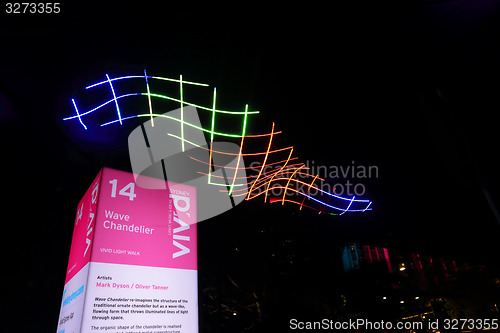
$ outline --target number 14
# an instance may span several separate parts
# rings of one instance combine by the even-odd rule
[[[129,197],[129,200],[132,201],[137,196],[134,192],[135,188],[135,183],[131,182],[121,189],[118,194],[120,195]],[[118,179],[114,179],[109,181],[110,184],[112,184],[111,195],[112,199],[116,197],[116,194]]]

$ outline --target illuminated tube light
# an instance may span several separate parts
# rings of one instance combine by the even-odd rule
[[[326,206],[322,206],[318,213],[319,214],[321,214],[323,211],[325,207]],[[325,205],[328,204],[328,203],[330,199],[331,198],[327,198],[327,199],[324,203]],[[345,212],[344,210],[343,214]],[[334,190],[335,192],[335,187]]]
[[[131,75],[129,76],[117,77],[110,80],[112,81],[137,78],[144,79],[144,76],[138,75]],[[153,76],[149,76],[148,78],[168,81],[175,82],[179,82],[179,80],[170,78],[161,77]],[[183,83],[192,85],[203,86],[209,86],[208,84],[198,83],[197,82],[183,81]],[[90,89],[99,85],[107,83],[109,81],[102,81],[88,86],[84,89]]]
[[[198,144],[192,142],[186,139],[185,141],[197,148],[203,149],[208,151],[209,149],[202,146]],[[241,156],[252,156],[263,155],[266,153],[264,152],[258,152],[256,153],[242,153]],[[226,155],[238,156],[240,154],[226,152],[218,151],[214,150],[214,152],[221,154]],[[271,153],[278,152],[286,150],[293,149],[293,147],[287,147],[285,148],[277,149],[270,152]],[[171,133],[166,133],[170,136],[171,136],[180,140],[181,138],[178,136]],[[240,137],[239,135],[235,135],[223,134],[223,133],[219,135],[224,135],[230,137]],[[193,127],[197,128],[197,126],[186,123],[187,124]],[[209,132],[211,131],[203,129],[205,130],[203,131]],[[293,158],[288,158],[287,161],[292,159]],[[143,116],[145,115],[138,115],[138,117]],[[215,132],[215,134],[220,134],[216,132]],[[178,119],[173,118],[173,119],[178,120]]]
[[[174,79],[152,76],[148,76],[145,69],[143,75],[134,75],[111,78],[106,74],[106,80],[87,86],[86,90],[106,83],[110,86],[113,98],[85,112],[80,113],[73,98],[72,102],[77,115],[64,118],[64,120],[72,120],[77,119],[86,131],[87,129],[82,117],[96,111],[113,102],[116,107],[117,119],[105,123],[99,126],[107,126],[118,122],[122,124],[124,120],[143,117],[149,117],[154,127],[154,117],[164,117],[178,122],[180,127],[180,137],[169,133],[167,134],[178,139],[184,152],[186,143],[199,148],[209,151],[209,161],[205,162],[191,158],[203,164],[203,170],[208,164],[208,183],[218,186],[229,187],[229,194],[233,196],[246,196],[246,200],[253,199],[264,194],[264,202],[267,202],[271,188],[284,190],[284,194],[278,198],[269,198],[269,203],[280,202],[292,202],[300,206],[300,210],[304,207],[334,215],[342,215],[348,212],[364,212],[371,209],[372,201],[343,197],[323,190],[315,182],[322,179],[309,173],[309,169],[303,163],[289,164],[291,160],[298,159],[292,156],[294,147],[272,149],[274,135],[282,132],[276,132],[274,122],[270,133],[260,134],[246,134],[248,115],[259,113],[259,111],[248,111],[248,103],[243,111],[216,110],[216,90],[214,86],[212,107],[205,107],[184,100],[184,85],[208,86],[207,84],[185,81],[181,74],[178,79]],[[213,162],[214,153],[238,157],[236,167],[230,167],[235,170],[231,184],[216,184],[211,182],[212,178],[217,181],[221,176],[212,175],[212,168],[217,166]],[[139,114],[127,117],[121,117],[118,99],[131,96],[148,96],[149,114]],[[241,132],[237,134],[215,131],[215,123],[216,113],[228,114],[232,116],[243,116]],[[211,112],[211,125],[209,129],[184,121],[183,106],[188,105]],[[180,104],[181,114],[180,119],[162,114],[154,114],[152,108],[152,97],[169,100]],[[135,92],[117,96],[112,82],[126,79],[142,79],[146,81],[146,92]],[[149,83],[150,79],[155,79],[179,83],[179,91],[180,99],[160,94],[151,93]],[[264,155],[263,162],[256,175],[238,177],[238,172],[241,168],[240,161],[242,157]],[[216,151],[213,144],[215,135],[230,138],[240,138],[239,152],[235,153],[224,151]],[[184,125],[194,128],[210,135],[210,147],[206,148],[192,142],[185,137]],[[266,151],[259,152],[243,153],[244,146],[250,138],[270,136]],[[290,151],[285,161],[281,155],[278,162],[270,161],[272,155],[286,151]],[[303,195],[303,199],[291,200],[286,198],[287,193]],[[312,187],[321,195],[326,193],[327,197],[314,198],[310,194]],[[305,193],[292,187],[292,181],[297,185],[304,185],[308,188]],[[329,201],[341,200],[345,202],[344,209]],[[361,209],[352,209],[354,204],[365,203],[365,207]],[[299,179],[303,177],[312,177],[311,183]],[[280,166],[275,170],[267,170],[270,165]],[[329,212],[327,208],[341,212],[339,214]],[[305,199],[311,199],[306,204]],[[254,169],[248,168],[243,166],[243,169]],[[250,188],[248,192],[244,187]],[[277,183],[283,181],[283,185]],[[201,175],[205,173],[198,171]]]
[[[286,172],[280,172],[280,170],[273,171],[265,174],[266,175],[258,180],[251,181],[255,190],[268,184],[269,183],[268,179],[272,178],[278,174],[289,173],[288,170],[290,168],[295,169],[297,168],[292,168],[290,164],[287,168]],[[290,178],[286,178],[282,177],[284,178],[275,178],[274,181],[283,180],[287,180]],[[302,183],[306,185],[308,184],[306,183],[295,179],[291,179],[298,183]],[[256,176],[247,176],[247,178],[251,178]],[[297,165],[303,165],[303,163],[299,163],[301,164],[294,164]],[[280,161],[280,163],[282,162],[286,162],[285,159],[284,161]],[[251,199],[255,197],[256,196],[252,197],[251,198]]]
[[[281,202],[282,202],[282,199],[274,198],[269,200],[270,203]],[[293,203],[299,205],[300,205],[300,203],[296,201],[288,199],[285,199],[285,202],[288,202]],[[320,210],[314,207],[305,205],[303,206],[312,210],[320,211]],[[335,213],[329,212],[327,213],[330,215],[340,215]]]
[[[219,110],[215,110],[215,112],[219,113],[230,114],[237,115],[235,114],[240,114],[242,115],[246,113],[247,114],[257,114],[260,112],[256,110],[244,112],[245,111],[237,111]],[[169,100],[179,103],[181,102],[180,100],[175,98],[164,95],[158,94],[151,94],[151,96]],[[213,108],[210,108],[199,105],[185,101],[183,102],[187,105],[189,105],[204,110],[213,112]]]
[[[367,210],[368,210],[368,209],[372,203],[372,201],[369,201],[368,205],[366,207],[363,211],[363,212]]]
[[[323,202],[317,200],[309,196],[307,196],[328,207],[331,207],[338,210],[341,210],[343,214],[348,211],[364,211],[368,210],[371,203],[369,200],[356,200],[355,197],[351,198],[345,198],[338,196],[333,196],[333,197],[342,199],[348,201],[349,201],[349,206],[345,209],[326,204]],[[294,180],[295,182],[299,182],[305,184],[303,185],[307,185],[309,190],[313,186],[310,184],[308,184],[298,180],[290,178],[276,178],[277,175],[281,173],[285,173],[286,169],[285,171],[283,167],[281,169],[273,172],[272,175],[268,175],[268,177],[272,177],[274,181],[281,180],[285,180],[289,181]],[[361,210],[352,210],[350,209],[351,205],[355,202],[368,202],[368,206]],[[299,164],[302,165],[298,168],[294,168],[294,173],[297,174],[299,173],[299,169],[304,167],[304,164]],[[255,180],[252,184],[253,188],[255,188],[256,182]],[[254,197],[258,196],[263,193],[260,193],[259,195],[255,195],[252,197],[250,193],[250,198],[254,198]],[[267,182],[266,182],[269,188],[271,181]],[[303,205],[304,204],[304,200],[302,200],[301,204]],[[314,183],[315,179],[316,181],[317,175],[313,181]],[[219,185],[223,186],[223,183]],[[203,163],[208,164],[208,163],[203,162]],[[243,177],[238,177],[241,178],[245,178]],[[315,187],[315,189],[319,189]],[[261,170],[259,171],[262,171],[262,167]],[[324,192],[327,193],[329,192]]]
[[[89,114],[97,110],[114,101],[114,99],[110,99],[102,104],[90,110],[80,114],[80,116],[84,116]],[[142,93],[130,93],[132,94],[128,94],[117,96],[116,98],[117,100],[122,98],[125,97],[133,96],[142,95]],[[78,116],[71,116],[69,117],[63,118],[63,120],[70,120],[76,118],[78,118]],[[109,123],[111,123],[118,122],[118,120],[114,121]],[[123,121],[126,118],[122,118]]]
[[[203,161],[191,156],[188,156],[189,158],[198,162],[206,165],[210,165],[214,167],[215,168],[223,168],[223,167],[227,169],[236,169],[236,167],[227,166],[215,164],[211,164],[207,162]],[[285,162],[285,160],[281,160],[282,161],[275,162],[268,165],[279,164]],[[253,167],[243,167],[245,168],[239,168],[242,169],[248,170],[253,169]],[[246,178],[257,178],[257,176],[253,175],[249,175],[251,176],[246,176]],[[301,164],[296,164],[294,165],[299,165],[304,163],[299,163]],[[297,158],[293,158],[290,160],[295,159]],[[242,177],[237,177],[240,178]]]
[[[368,207],[371,205],[371,201],[367,200],[355,200],[355,196],[349,199],[338,196],[333,196],[333,197],[349,201],[349,205],[346,209],[336,208],[336,209],[344,211],[344,213],[347,211],[361,211],[372,210]],[[368,205],[362,210],[349,210],[353,202],[368,202]],[[301,192],[298,192],[298,193],[318,202],[330,207],[334,207],[326,204],[326,203],[316,199],[308,195]],[[275,182],[276,181],[279,180],[288,180],[289,178],[274,178]],[[302,184],[307,185],[311,185],[298,180],[292,179],[295,181]],[[318,187],[314,187],[315,189],[324,193],[328,194],[328,192],[323,191],[319,188]],[[283,172],[280,170],[273,175],[273,178],[277,174]],[[269,188],[270,184],[272,180],[268,182],[268,186]]]
[[[347,210],[348,209],[344,209],[330,205],[329,205],[325,203],[320,200],[314,198],[301,192],[298,192],[298,193],[307,197],[310,199],[315,201],[321,204],[331,208],[334,209],[346,212]],[[372,210],[370,209],[365,209],[361,210],[359,209],[357,210],[348,210],[351,212],[361,212],[367,210]]]
[[[110,125],[110,124],[118,122],[118,120],[114,120],[106,123],[104,123],[100,125],[101,127],[104,126]],[[139,116],[135,115],[133,116],[131,116],[122,118],[122,120],[126,120],[134,118],[136,118]]]
[[[346,211],[348,211],[353,202],[355,198],[355,196],[353,196],[351,200],[351,201],[346,209],[347,210],[345,210],[339,215],[343,215]]]
[[[185,84],[200,86],[208,87],[209,85],[207,84],[194,82],[186,81],[181,81]],[[153,79],[163,80],[168,81],[175,82],[179,82],[179,80],[168,78],[162,77],[152,76]]]
[[[151,97],[148,80],[147,74],[145,68],[144,71],[144,76],[146,81],[147,93],[149,106],[150,116],[151,124],[153,128],[154,126],[154,122],[152,110]]]
[[[241,138],[241,134],[232,134],[220,132],[212,132],[215,134],[220,136],[237,138]],[[195,128],[208,133],[212,133],[210,130],[197,126],[188,122],[184,122],[185,125]],[[153,114],[154,117],[161,117],[180,122],[182,121],[180,119],[162,114]],[[150,117],[150,113],[146,114],[140,114],[133,116],[122,118],[122,120],[125,120],[133,118],[144,117]],[[114,120],[103,124],[100,126],[106,126],[118,122],[118,120]],[[238,154],[234,153],[233,154],[229,153],[225,153],[225,154],[238,156]],[[172,135],[180,140],[182,140],[182,138],[178,136]],[[265,154],[264,152],[255,154],[256,155],[262,154],[261,155]],[[72,116],[71,118],[77,118],[77,116]],[[188,140],[184,139],[185,142],[189,142]],[[282,149],[277,151],[280,151],[288,148]],[[224,154],[224,152],[220,152],[218,153]],[[244,156],[249,154],[241,154]],[[264,136],[263,134],[259,136]]]
[[[87,129],[86,125],[82,122],[81,115],[80,115],[74,99],[72,99],[72,102],[74,107],[77,114],[77,116],[76,116],[81,124],[84,128],[86,131]]]
[[[362,202],[367,202],[371,204],[371,201],[369,200],[353,200],[353,198],[346,198],[336,195],[332,193],[327,192],[320,189],[318,190],[325,194],[336,198],[339,199],[347,201]]]
[[[275,124],[273,121],[272,126],[271,133],[268,146],[267,148],[266,155],[265,155],[263,163],[259,171],[259,173],[257,177],[248,192],[248,196],[247,196],[246,200],[249,200],[250,198],[251,193],[255,183],[258,181],[266,164],[269,153],[270,148],[272,143],[273,136]]]
[[[181,144],[182,152],[185,152],[184,137],[184,123],[183,102],[183,96],[182,75],[180,75],[179,83],[180,85],[180,91],[181,109],[181,135],[182,139]]]
[[[298,170],[303,167],[303,165],[301,166],[295,170],[292,174],[288,179],[284,192],[282,200],[282,205],[284,205],[285,195],[286,197],[286,192],[288,188],[288,186],[290,182],[291,181],[293,176],[295,175]]]
[[[221,136],[228,137],[241,138],[241,134],[232,134],[220,132],[213,132],[209,130],[192,124],[188,122],[184,122],[184,124],[200,130],[208,133],[212,133]],[[162,114],[153,114],[153,116],[158,117],[162,117],[166,118],[180,122],[180,119]],[[138,114],[137,117],[145,117],[145,116],[149,117],[151,115],[149,114]],[[181,140],[183,138],[177,137]],[[234,155],[239,155],[237,154],[231,154]],[[265,154],[263,153],[258,153],[261,154]],[[187,141],[186,139],[183,141]],[[231,153],[226,153],[229,154]]]
[[[248,181],[249,176],[242,176],[240,177],[235,177],[238,179],[246,179],[247,181],[247,182],[243,184],[239,184],[239,186],[244,185],[249,185],[253,182],[252,181]],[[217,179],[220,179],[225,180],[226,178],[225,176],[219,175],[213,175],[211,176]],[[208,176],[208,173],[203,172],[201,171],[197,171],[196,173],[201,175]],[[223,184],[226,186],[227,186],[227,184]],[[234,170],[234,167],[230,167],[233,168]]]
[[[121,125],[122,123],[122,121],[119,107],[118,102],[116,98],[116,96],[113,85],[110,79],[108,74],[106,74],[107,79],[109,83],[112,93],[113,97],[116,107],[118,118],[118,119]]]
[[[234,184],[238,170],[241,158],[243,145],[245,136],[246,126],[247,120],[248,104],[246,104],[245,109],[245,113],[243,121],[243,126],[241,139],[239,152],[238,154],[236,168],[230,189],[228,193],[230,196],[232,192],[234,187]]]
[[[64,121],[69,120],[81,117],[89,114],[101,108],[110,103],[114,102],[116,103],[118,99],[125,97],[141,95],[151,97],[151,96],[171,100],[180,104],[181,100],[166,96],[157,94],[151,94],[152,93],[131,93],[118,96],[114,96],[114,98],[109,100],[94,108],[88,111],[81,113],[76,116],[72,116],[63,118]],[[245,114],[245,112],[235,111],[217,110],[213,110],[190,102],[182,101],[182,103],[198,108],[218,113],[233,114]],[[248,111],[247,114],[255,114],[259,113],[259,111]],[[249,135],[249,137],[254,137],[263,136],[265,135]],[[115,122],[120,122],[117,120],[113,122],[109,122],[106,124],[111,124]],[[225,135],[222,133],[215,133],[221,135]],[[241,137],[238,135],[234,135],[234,137]],[[204,131],[209,132],[209,130],[203,129]],[[183,81],[184,84],[188,81]],[[145,78],[142,75],[141,78]],[[158,114],[157,116],[163,116]],[[143,116],[142,114],[137,116]],[[113,79],[110,80],[112,83]],[[150,114],[147,115],[150,116]]]
[[[275,175],[273,175],[268,183],[268,185],[266,189],[265,194],[264,202],[266,202],[267,198],[267,196],[269,189],[271,183]],[[290,150],[289,156],[288,157],[286,161],[279,171],[280,173],[289,161],[293,152],[293,146]]]
[[[135,75],[133,76],[129,76],[119,77],[111,79],[111,81],[126,79],[133,78],[143,78],[143,76],[139,76]],[[106,81],[102,81],[91,85],[86,87],[85,89],[90,89],[94,87],[102,84],[107,83],[110,81],[108,80]]]
[[[306,193],[307,196],[310,190],[313,185],[313,184],[318,177],[318,175],[316,175],[310,184],[309,183],[308,189]],[[305,195],[302,201],[300,206],[300,210],[302,210],[302,207],[304,202],[306,198]]]
[[[258,182],[254,181],[253,180],[254,190],[253,192],[258,189],[269,184],[270,181],[267,181],[267,179],[271,178],[278,174],[283,173],[278,170],[276,171],[268,174],[260,179],[260,184],[255,184]],[[266,192],[265,190],[261,192],[249,198],[249,199],[253,199],[261,195]],[[302,181],[295,179],[290,179],[297,183],[308,185],[310,185]],[[287,180],[290,178],[275,178],[274,181],[283,180]],[[281,186],[280,186],[280,187],[284,188]],[[237,196],[239,195],[234,195]]]
[[[293,200],[285,199],[285,202],[288,202],[293,203],[299,205],[299,203],[298,202]],[[303,206],[312,210],[320,211],[316,208],[311,206],[303,205]],[[281,202],[281,199],[274,199],[269,201],[271,202],[269,203],[280,202]],[[332,215],[335,216],[340,214],[329,212],[327,213],[330,215]]]
[[[214,131],[215,121],[215,117],[216,97],[216,87],[214,87],[213,93],[212,114],[211,128],[210,135],[210,146],[209,159],[209,163],[212,164],[213,162],[212,156],[213,148]],[[211,170],[212,166],[210,164],[209,166],[208,179],[208,183],[212,182],[211,181]]]

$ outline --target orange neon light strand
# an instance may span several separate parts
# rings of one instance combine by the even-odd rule
[[[253,199],[261,195],[266,193],[268,191],[263,191],[256,194],[254,194],[254,195],[249,198],[252,199]],[[253,192],[257,191],[255,190],[266,185],[270,186],[270,182],[266,182],[256,188],[255,187]],[[306,185],[310,185],[309,184],[295,179],[291,179],[291,181],[293,181],[297,183],[301,183]],[[283,180],[287,180],[290,178],[278,178],[273,180],[276,180],[274,181]],[[284,187],[279,185],[277,186],[273,186],[273,188],[277,188]],[[237,196],[245,195],[247,194],[234,194],[232,195]],[[238,190],[241,191],[245,191],[243,190]]]
[[[287,189],[289,184],[292,179],[292,178],[298,170],[304,166],[302,164],[302,166],[295,170],[289,178],[287,182],[287,184],[284,191],[282,205],[284,205],[284,201]]]
[[[312,182],[310,184],[306,193],[306,195],[308,195],[310,191],[311,187],[315,181],[318,177],[318,175],[316,175]],[[306,198],[306,197],[305,195],[302,201],[300,206],[300,210],[302,210],[302,207],[304,202]]]
[[[211,165],[217,168],[235,169],[235,167],[226,166],[216,165],[218,164],[213,164]],[[188,157],[193,160],[206,165],[210,165],[210,163],[197,159],[191,156]],[[272,162],[274,163],[269,163],[268,166],[284,163],[287,160],[280,160],[282,161]],[[246,170],[250,170],[255,168],[253,167],[243,167],[245,168],[240,168],[240,170],[244,169]],[[298,157],[294,157],[289,160],[294,160],[298,159]],[[250,177],[257,177],[257,175],[252,175],[254,176],[247,176]],[[302,163],[297,163],[299,164],[295,164],[293,165],[304,164]],[[311,175],[310,175],[311,177],[313,176]]]
[[[261,184],[253,188],[257,189],[269,183],[265,181],[265,178],[270,178],[274,175],[280,173],[280,172],[281,171],[277,170],[271,174],[268,175],[260,180]],[[241,183],[237,185],[246,185],[255,184],[255,181],[247,181],[245,184]],[[237,177],[237,179],[246,179],[255,177],[257,176],[244,176],[240,177]],[[234,192],[245,191],[245,189],[244,189],[237,189],[232,191],[234,196],[239,196],[233,193],[236,193]],[[293,181],[301,183],[309,186],[309,184],[295,179],[292,179]],[[226,177],[222,176],[216,175],[212,175],[212,177],[223,179]],[[287,180],[290,178],[276,178],[275,181],[280,180]],[[203,175],[207,175],[209,174],[199,171],[196,172],[199,174]],[[296,170],[301,168],[295,168]],[[224,192],[226,191],[222,190],[220,191]],[[219,184],[222,185],[226,185],[224,184]],[[290,172],[286,172],[284,173],[288,173]]]
[[[258,152],[256,153],[242,153],[241,156],[253,156],[264,155],[267,153],[265,152]],[[223,155],[239,156],[239,153],[231,153],[214,150],[212,151]],[[271,151],[268,153],[274,153],[284,151],[291,149],[293,150],[293,146],[289,146],[289,147],[282,148]],[[189,143],[195,147],[198,148],[208,151],[211,149],[209,149],[204,147],[193,143],[187,140],[184,140],[188,143]],[[180,140],[182,139],[178,136],[170,133],[168,133],[168,135],[178,139]]]
[[[290,159],[293,152],[293,147],[292,147],[289,154],[288,158],[284,165],[282,167],[281,166],[280,173],[286,165]],[[265,193],[266,193],[264,201],[265,203],[267,199],[267,195],[269,188],[270,184],[272,183],[272,179],[274,178],[274,174],[273,176],[269,182]]]
[[[272,142],[275,124],[273,121],[272,126],[271,133],[268,146],[267,148],[266,155],[265,155],[263,163],[259,171],[259,173],[253,184],[248,192],[248,196],[246,200],[249,200],[250,196],[250,195],[255,184],[255,182],[257,182],[266,164],[270,149]]]
[[[283,171],[279,170],[274,171],[267,174],[258,181],[254,181],[254,185],[255,184],[251,193],[263,186],[264,186],[270,183],[266,180],[269,178],[275,177],[279,174],[285,175],[283,174],[292,173],[290,169],[294,169],[293,173],[297,174],[301,174],[305,175],[309,177],[313,177],[312,175],[305,173],[301,173],[297,171],[304,167],[304,164],[302,163],[299,164],[295,164],[300,167],[292,167],[292,165],[287,166],[287,170]],[[295,179],[290,179],[296,182],[308,186],[310,189],[311,184]],[[284,180],[288,180],[292,177],[285,178],[275,178],[274,181]],[[317,178],[319,177],[315,175],[314,180],[319,179],[324,180],[321,178]],[[250,195],[249,199],[252,199],[256,196],[252,197]],[[244,189],[240,190],[234,190],[237,191],[244,191]]]

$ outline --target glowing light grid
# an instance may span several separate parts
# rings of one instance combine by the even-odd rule
[[[264,194],[264,203],[272,194],[272,190],[281,190],[279,197],[269,199],[269,203],[280,202],[283,206],[286,201],[299,205],[299,209],[305,207],[315,210],[320,214],[324,212],[334,215],[342,215],[348,212],[364,212],[371,209],[372,201],[340,196],[323,190],[316,183],[324,180],[315,175],[310,174],[304,163],[288,164],[297,157],[292,157],[294,147],[272,148],[274,138],[282,131],[276,131],[274,122],[269,133],[257,134],[247,134],[247,125],[249,117],[260,112],[255,110],[250,111],[246,104],[243,111],[220,110],[216,108],[217,91],[214,86],[211,107],[207,107],[186,101],[184,97],[184,85],[190,85],[208,87],[208,84],[193,82],[184,80],[182,75],[177,79],[148,75],[145,69],[143,75],[131,75],[112,78],[106,73],[106,80],[89,85],[84,89],[92,89],[106,84],[110,87],[112,98],[97,106],[85,112],[80,112],[74,99],[71,100],[75,110],[76,114],[62,119],[66,121],[77,119],[84,129],[88,129],[81,118],[89,115],[114,102],[116,110],[116,118],[99,126],[106,126],[118,123],[122,124],[126,120],[145,117],[150,118],[153,127],[155,117],[165,117],[178,122],[180,126],[180,136],[168,134],[180,141],[182,151],[185,152],[185,143],[209,151],[209,162],[201,161],[191,157],[195,161],[208,167],[208,172],[197,171],[201,174],[208,175],[208,184],[227,187],[229,195],[238,196],[245,195],[248,201]],[[147,96],[148,102],[148,113],[140,113],[130,116],[123,117],[120,110],[118,100],[133,96]],[[234,171],[230,184],[226,184],[221,176],[212,175],[212,168],[221,167],[213,163],[214,154],[232,155],[237,158],[236,167],[228,167]],[[210,128],[201,127],[184,121],[183,106],[188,105],[211,113]],[[153,113],[152,98],[168,100],[179,104],[181,111],[180,119],[163,114]],[[218,114],[224,114],[241,118],[241,131],[234,133],[216,131],[216,120]],[[113,81],[140,79],[145,80],[145,91],[117,95],[113,85]],[[255,158],[264,156],[262,163],[257,173],[242,177],[237,177],[241,157],[251,157]],[[151,92],[150,87],[150,80],[157,80],[179,84],[179,98],[157,93]],[[184,137],[184,126],[192,127],[209,134],[210,138],[209,148],[201,147]],[[235,153],[214,150],[214,140],[216,135],[228,139],[239,139],[239,152]],[[248,140],[266,137],[269,137],[266,150],[255,152],[244,152],[245,145]],[[278,157],[278,161],[270,161],[280,154],[285,154],[286,158]],[[319,196],[309,195],[313,188]],[[297,200],[293,197],[288,199],[286,195],[295,195]],[[290,185],[305,188],[298,190]],[[254,168],[245,167],[245,170],[254,170]],[[363,208],[354,208],[355,204]]]

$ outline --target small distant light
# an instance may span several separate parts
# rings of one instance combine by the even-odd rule
[[[399,267],[401,268],[398,270],[403,271],[407,268],[403,267]]]
[[[233,316],[236,316],[238,314],[235,312],[233,312]]]
[[[417,300],[420,298],[417,296],[414,298]]]
[[[404,302],[404,300],[400,301],[401,304],[405,303]]]
[[[381,299],[386,300],[388,298],[385,296]]]

